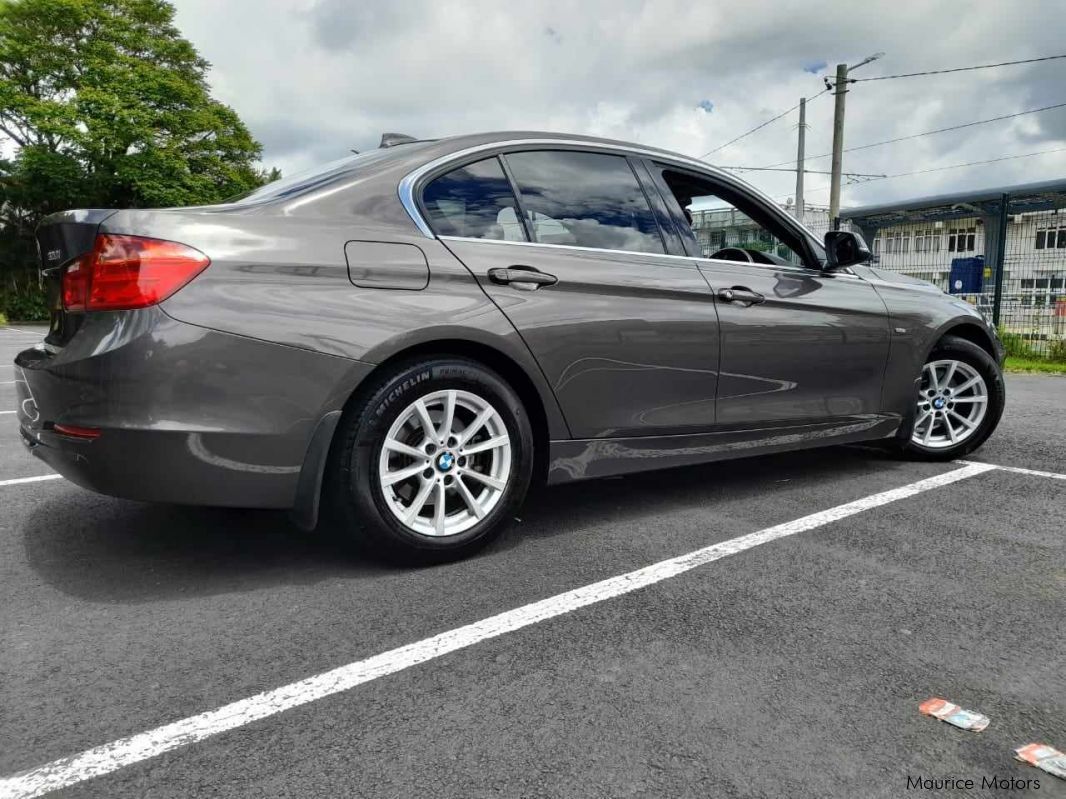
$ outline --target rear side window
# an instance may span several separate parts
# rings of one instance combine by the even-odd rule
[[[422,202],[430,225],[436,234],[472,238],[511,241],[526,241],[526,235],[517,212],[517,204],[509,182],[498,159],[492,157],[461,167],[435,179],[427,185],[422,195]]]
[[[533,151],[508,154],[504,157],[518,189],[524,211],[530,221],[535,240],[540,243],[653,253],[665,253],[664,244],[648,201],[627,160],[621,156],[575,151]]]

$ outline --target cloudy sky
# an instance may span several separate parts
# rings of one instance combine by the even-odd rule
[[[1064,54],[1062,2],[908,2],[904,0],[852,2],[613,0],[498,2],[431,0],[176,0],[179,28],[213,64],[210,79],[217,97],[235,107],[265,148],[264,162],[288,173],[376,145],[383,130],[425,137],[503,129],[549,130],[610,136],[700,156],[823,89],[822,77],[838,62],[854,63],[879,50],[886,56],[854,73],[857,78]],[[1066,176],[1066,112],[1065,108],[845,154],[844,171],[891,174],[1057,149],[1062,151],[985,165],[845,187],[844,206]],[[858,83],[848,95],[846,147],[1066,102],[1066,59],[1043,63],[928,77]],[[797,117],[794,113],[707,158],[717,164],[761,166],[795,159]],[[825,94],[808,104],[808,156],[819,156],[831,149],[832,96]],[[794,191],[792,173],[750,172],[743,176],[782,200]],[[807,176],[808,204],[828,203],[828,175]],[[829,158],[814,158],[807,168],[829,170]]]

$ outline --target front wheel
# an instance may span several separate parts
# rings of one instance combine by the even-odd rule
[[[497,374],[475,362],[459,358],[436,358],[404,364],[379,377],[362,406],[351,411],[342,422],[330,466],[327,485],[338,531],[393,559],[418,562],[450,560],[470,554],[496,537],[527,491],[532,473],[532,432],[520,398]]]
[[[980,446],[994,431],[1001,417],[1005,402],[1005,388],[999,366],[984,349],[967,340],[947,335],[934,349],[924,364],[916,398],[915,422],[905,448],[910,455],[927,460],[949,460],[965,456]]]

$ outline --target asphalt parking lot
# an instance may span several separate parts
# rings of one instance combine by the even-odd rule
[[[353,560],[332,545],[289,526],[284,514],[147,505],[94,495],[62,480],[6,483],[50,472],[20,445],[13,413],[0,418],[0,797],[65,784],[54,796],[459,797],[506,796],[890,797],[938,792],[907,788],[907,777],[975,779],[977,787],[942,794],[1065,796],[1066,782],[1012,760],[1013,748],[1036,741],[1066,749],[1066,378],[1010,375],[1007,411],[998,433],[970,460],[1054,475],[899,461],[867,447],[838,448],[565,486],[539,494],[500,541],[478,558],[445,566],[407,571]],[[96,756],[92,778],[83,761],[38,767],[427,639],[437,648],[418,661],[405,649],[353,687],[231,722],[210,715],[192,735],[161,734]],[[989,729],[972,734],[918,714],[917,704],[936,695],[990,716]],[[545,600],[544,621],[519,623],[509,614],[492,635],[461,631],[468,643],[441,654],[440,634]],[[614,582],[586,603],[556,596],[633,571],[648,583],[632,591]],[[41,335],[0,328],[0,365]],[[638,573],[639,569],[721,544],[693,568]],[[0,411],[13,410],[13,369],[0,366]],[[980,788],[983,779],[1039,781],[1039,789]],[[287,695],[315,691],[302,683]]]

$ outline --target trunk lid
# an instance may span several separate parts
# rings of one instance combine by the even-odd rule
[[[64,310],[62,304],[62,277],[67,268],[78,258],[92,251],[101,223],[117,211],[113,209],[79,209],[52,214],[43,219],[36,232],[41,272],[46,279],[50,312],[50,327],[45,342],[54,347],[63,347],[76,332],[84,317],[84,313],[71,313]]]

